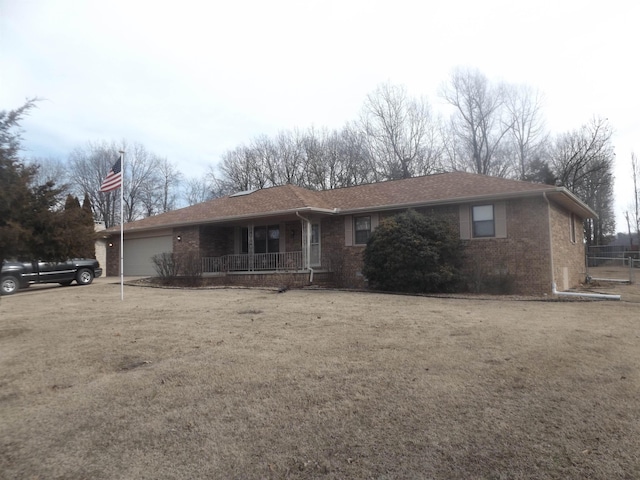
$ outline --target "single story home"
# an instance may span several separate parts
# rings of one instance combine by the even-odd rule
[[[454,223],[465,246],[464,270],[472,287],[482,290],[484,284],[507,282],[511,292],[529,294],[551,293],[554,281],[560,291],[579,285],[585,279],[585,251],[582,226],[584,219],[597,216],[593,211],[566,188],[460,172],[452,172],[315,192],[292,184],[239,193],[124,224],[124,276],[154,276],[156,272],[151,257],[160,253],[190,254],[199,259],[203,274],[213,283],[262,286],[299,285],[322,283],[355,288],[367,287],[362,272],[362,254],[370,235],[384,218],[408,209],[445,218]],[[119,275],[120,227],[116,226],[105,231],[107,242],[106,275]]]

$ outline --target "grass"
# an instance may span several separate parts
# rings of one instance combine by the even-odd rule
[[[318,478],[396,479],[401,478],[525,479],[640,479],[640,430],[638,305],[625,302],[557,302],[447,299],[338,292],[293,290],[280,295],[264,290],[216,289],[204,291],[126,287],[124,303],[119,301],[119,285],[97,284],[86,287],[52,288],[25,292],[0,300],[0,478],[58,479],[285,479]]]

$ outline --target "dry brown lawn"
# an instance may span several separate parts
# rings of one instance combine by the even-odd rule
[[[563,302],[419,297],[299,289],[280,294],[265,290],[231,289],[187,290],[125,287],[125,301],[120,303],[120,285],[101,281],[90,286],[34,288],[0,300],[0,479],[415,479],[640,479],[640,304],[631,302]]]

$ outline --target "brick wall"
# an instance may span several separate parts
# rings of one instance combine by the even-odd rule
[[[466,256],[464,270],[472,283],[469,288],[474,289],[474,282],[485,282],[490,285],[502,282],[503,287],[512,293],[533,294],[547,293],[551,291],[551,282],[549,250],[549,233],[547,217],[547,205],[541,197],[512,200],[506,202],[506,238],[478,238],[464,241]]]
[[[484,238],[465,240],[464,272],[469,280],[470,289],[480,284],[503,280],[513,293],[534,294],[550,293],[553,278],[559,290],[577,286],[584,278],[584,245],[582,241],[582,218],[573,218],[577,240],[572,242],[570,224],[572,217],[569,212],[554,204],[549,207],[542,197],[510,200],[506,202],[506,238]],[[336,286],[350,288],[363,288],[367,286],[362,273],[364,246],[345,246],[345,217],[323,217],[321,221],[321,238],[323,265],[331,265],[332,274],[318,274],[313,283],[333,282]],[[218,256],[234,253],[234,229],[230,227],[194,227],[173,229],[173,246],[175,254],[198,250],[203,256]],[[232,275],[206,281],[224,285],[280,286],[284,279],[278,275],[251,274],[247,275]],[[460,224],[459,217],[460,205],[417,209],[421,214],[438,216],[448,219],[459,232]],[[300,221],[286,222],[283,232],[287,251],[300,250],[301,239]],[[119,270],[119,241],[112,241],[114,247],[107,247],[107,258],[106,267],[108,275],[117,275]],[[309,274],[291,274],[287,281],[293,286],[308,285]],[[553,245],[553,276],[550,257],[549,218],[551,222],[551,233]],[[380,221],[398,212],[383,212],[379,214]]]
[[[481,238],[464,241],[465,253],[463,270],[472,283],[468,287],[472,289],[477,286],[484,287],[500,282],[505,289],[513,293],[532,294],[550,293],[551,289],[551,262],[549,256],[549,242],[548,211],[546,202],[541,197],[511,200],[506,203],[507,238]],[[334,275],[333,280],[339,286],[351,288],[361,288],[366,286],[366,279],[361,275],[363,246],[345,246],[345,238],[344,217],[322,219],[322,240],[323,256],[329,257]],[[448,219],[459,232],[459,205],[416,209],[421,213],[428,215],[435,215]],[[385,212],[380,214],[381,222],[384,217],[393,215],[398,212]]]
[[[570,212],[559,206],[551,203],[551,233],[553,245],[553,256],[554,278],[558,290],[564,290],[577,286],[584,281],[586,276],[585,259],[585,246],[583,240],[583,219],[576,216],[572,216]],[[571,221],[574,225],[575,241],[571,237]]]
[[[174,229],[172,237],[173,237],[173,253],[180,254],[189,252],[198,251],[200,247],[200,235],[198,226],[194,226],[190,227],[183,227]],[[177,240],[179,236],[181,240]]]
[[[310,285],[310,272],[299,273],[247,273],[231,274],[215,276],[204,276],[202,279],[203,284],[215,286],[241,286],[252,287],[279,288],[285,286],[289,288],[298,288]],[[313,285],[332,285],[332,274],[326,272],[314,274]]]
[[[107,239],[106,262],[105,268],[106,268],[105,276],[120,276],[120,268],[119,264],[120,260],[120,235],[116,236],[112,236]]]
[[[234,252],[234,227],[207,226],[200,227],[200,238],[199,243],[201,256],[206,257],[216,257],[235,253]]]
[[[344,217],[328,217],[321,220],[321,240],[323,263],[329,262],[333,273],[333,281],[338,287],[351,288],[363,288],[366,286],[364,278],[361,273],[362,265],[362,254],[364,250],[364,246],[345,246],[345,222]]]

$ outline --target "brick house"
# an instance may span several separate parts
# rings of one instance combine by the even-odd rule
[[[464,270],[472,284],[508,279],[513,292],[529,294],[551,293],[553,281],[561,291],[576,286],[585,278],[585,251],[582,232],[582,220],[596,216],[593,211],[565,188],[459,172],[453,172],[323,191],[314,191],[291,185],[286,185],[239,193],[133,222],[124,225],[124,275],[156,275],[151,257],[161,252],[191,253],[201,262],[203,274],[211,283],[272,286],[324,283],[357,288],[366,287],[366,279],[361,275],[363,249],[370,234],[384,218],[410,208],[427,215],[445,217],[455,225],[466,247]],[[107,229],[107,275],[119,275],[119,226]]]

